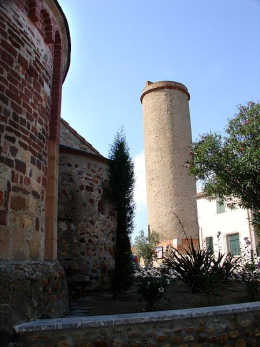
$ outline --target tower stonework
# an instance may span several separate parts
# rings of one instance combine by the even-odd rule
[[[196,186],[195,179],[189,175],[186,162],[189,158],[191,140],[191,129],[189,109],[189,103],[190,96],[186,87],[180,83],[169,81],[164,81],[155,83],[149,82],[148,81],[141,96],[141,101],[143,108],[146,177],[147,197],[148,221],[150,231],[155,231],[159,233],[161,243],[168,243],[179,247],[185,238],[183,231],[184,228],[186,235],[194,239],[198,239],[198,231],[197,214],[195,194],[196,194]]]

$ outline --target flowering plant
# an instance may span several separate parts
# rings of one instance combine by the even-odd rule
[[[255,299],[259,298],[260,292],[260,261],[257,261],[256,255],[251,251],[250,247],[251,243],[247,236],[244,238],[245,244],[242,254],[240,268],[236,277],[241,281],[245,288],[247,293],[247,297],[250,301],[254,301]]]
[[[165,290],[167,285],[170,284],[170,275],[166,275],[165,269],[161,268],[157,268],[150,266],[138,269],[134,274],[135,278],[135,282],[137,287],[137,292],[140,296],[140,301],[146,301],[146,310],[152,310],[157,307],[158,302],[162,299],[168,300],[165,295]]]
[[[259,196],[260,178],[259,172],[260,160],[259,150],[260,132],[259,122],[260,122],[260,102],[250,102],[245,105],[238,107],[238,112],[233,119],[230,119],[225,129],[226,135],[215,132],[206,133],[193,143],[191,147],[191,155],[190,159],[187,163],[189,167],[189,172],[197,178],[202,184],[202,190],[206,193],[206,197],[210,200],[214,199],[218,197],[230,208],[240,207],[246,209],[253,210],[252,223],[254,225],[256,232],[260,233],[260,202]],[[257,225],[259,229],[256,230]]]

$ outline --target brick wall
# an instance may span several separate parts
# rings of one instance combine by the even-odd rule
[[[60,35],[61,27],[57,24],[55,15],[59,12],[54,2],[15,0],[3,0],[0,4],[0,37],[1,41],[0,62],[0,231],[0,259],[35,260],[43,260],[45,251],[45,227],[46,193],[48,179],[50,175],[48,162],[49,142],[51,136],[58,145],[61,89],[62,79],[64,75],[64,56],[63,47],[68,46],[68,41],[64,42],[64,35]],[[69,58],[65,58],[67,64]]]

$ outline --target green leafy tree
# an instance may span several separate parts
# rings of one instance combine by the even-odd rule
[[[225,202],[228,207],[233,208],[238,206],[253,211],[253,223],[259,230],[260,220],[260,176],[259,172],[260,162],[260,103],[250,102],[245,105],[238,107],[238,112],[233,119],[230,119],[225,130],[226,136],[216,133],[211,133],[205,134],[198,140],[192,144],[191,158],[188,163],[190,174],[193,174],[197,179],[202,181],[203,189],[206,193],[208,199],[212,199],[219,198],[221,202]]]
[[[114,297],[122,298],[122,295],[126,289],[130,287],[132,283],[132,276],[133,271],[130,239],[130,235],[133,229],[134,223],[134,211],[135,207],[134,200],[134,185],[135,181],[134,174],[134,164],[130,156],[125,134],[122,127],[121,130],[117,132],[113,143],[110,148],[109,155],[109,163],[108,176],[105,188],[105,193],[107,198],[115,209],[117,214],[117,218],[115,234],[115,249],[114,253],[115,263],[115,268],[111,275],[111,281]]]
[[[141,230],[139,236],[136,237],[134,247],[138,256],[139,259],[143,258],[145,264],[150,264],[156,256],[156,252],[155,248],[159,245],[159,234],[155,232],[151,232],[148,236],[145,236],[143,230]]]

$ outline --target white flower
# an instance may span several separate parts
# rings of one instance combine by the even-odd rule
[[[157,290],[161,293],[165,292],[164,291],[164,288],[162,287],[161,287]]]

